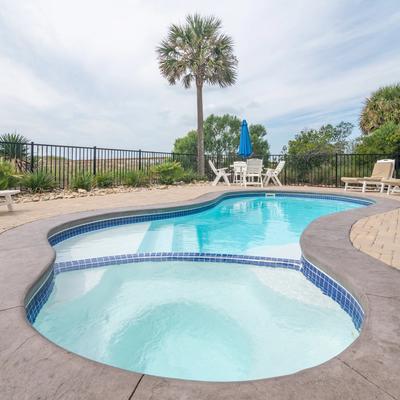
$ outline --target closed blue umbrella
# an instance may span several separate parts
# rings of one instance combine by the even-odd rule
[[[249,131],[248,126],[246,120],[243,120],[241,126],[240,140],[239,147],[237,153],[239,155],[245,158],[249,157],[253,152],[251,140]]]

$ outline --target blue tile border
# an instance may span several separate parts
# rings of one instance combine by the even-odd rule
[[[33,324],[42,307],[47,301],[53,289],[54,285],[54,266],[38,290],[34,294],[25,307],[26,315],[29,322]]]
[[[279,258],[227,254],[197,253],[160,252],[158,253],[142,253],[130,254],[111,256],[55,263],[54,266],[54,276],[62,272],[91,268],[149,261],[178,261],[201,262],[219,262],[224,263],[247,264],[252,265],[285,268],[300,270],[301,266],[298,260]]]
[[[54,280],[55,276],[61,273],[70,271],[97,268],[106,266],[155,261],[161,262],[168,261],[213,262],[253,265],[262,267],[285,268],[295,270],[300,272],[326,295],[338,303],[341,307],[351,318],[357,330],[360,331],[364,317],[363,309],[354,297],[342,286],[303,257],[300,261],[291,259],[240,255],[204,253],[184,253],[160,252],[158,253],[145,253],[127,254],[55,263],[51,272],[42,285],[31,298],[26,307],[26,313],[28,321],[33,324],[42,307],[48,299],[54,286]]]
[[[357,330],[360,331],[364,318],[364,311],[359,303],[345,288],[302,256],[301,263],[301,271],[305,277],[321,290],[324,294],[328,296],[340,305],[343,310],[350,316]]]
[[[72,237],[97,230],[123,225],[158,220],[173,218],[202,212],[214,207],[224,200],[237,197],[264,197],[267,195],[273,197],[286,197],[309,198],[317,199],[336,200],[365,205],[374,204],[371,200],[335,195],[329,195],[301,193],[292,193],[286,192],[282,193],[274,192],[248,192],[244,193],[235,193],[226,195],[208,204],[172,211],[168,211],[157,213],[146,213],[138,215],[104,219],[72,227],[56,233],[48,238],[50,245],[54,246],[59,243]]]

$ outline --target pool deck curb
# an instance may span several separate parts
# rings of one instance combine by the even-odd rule
[[[42,336],[26,321],[25,302],[37,289],[53,265],[55,254],[48,241],[48,237],[63,229],[100,219],[202,206],[234,193],[244,194],[244,190],[207,193],[194,200],[185,202],[74,213],[28,223],[0,234],[0,399],[121,399],[144,400],[247,399],[251,400],[266,399],[400,399],[400,272],[354,248],[350,240],[350,228],[359,219],[399,208],[399,201],[352,193],[348,196],[373,200],[376,204],[322,217],[312,222],[303,233],[300,243],[304,257],[344,286],[358,299],[366,314],[360,337],[339,355],[321,365],[285,376],[254,381],[226,383],[197,382],[155,377],[126,371],[89,360],[62,349]],[[312,193],[312,190],[297,191],[293,193]],[[337,195],[344,196],[344,191],[337,191]],[[261,190],[248,190],[249,194]]]

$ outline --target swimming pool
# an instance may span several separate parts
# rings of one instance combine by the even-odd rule
[[[54,245],[58,262],[123,254],[165,252],[186,252],[238,254],[299,259],[301,255],[299,240],[301,234],[309,223],[320,216],[360,207],[359,203],[340,198],[332,199],[298,196],[267,196],[254,195],[226,199],[215,206],[200,212],[163,219],[140,221],[132,224],[109,226],[105,229],[97,229],[82,235],[77,235]]]
[[[199,209],[171,213],[165,218],[156,215],[117,219],[89,224],[59,233],[50,239],[58,253],[53,275],[46,280],[47,288],[40,293],[40,306],[28,307],[28,317],[40,332],[64,348],[95,360],[130,370],[159,376],[209,381],[235,381],[257,379],[287,374],[322,363],[342,351],[358,336],[363,317],[361,307],[345,289],[305,260],[300,262],[299,237],[308,223],[320,216],[361,206],[368,203],[349,199],[284,195],[272,197],[253,195],[225,199],[214,205],[205,206]]]

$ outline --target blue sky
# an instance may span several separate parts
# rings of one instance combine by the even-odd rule
[[[229,88],[205,88],[205,115],[233,113],[251,123],[262,123],[267,127],[269,140],[273,152],[280,152],[283,145],[303,128],[314,128],[326,123],[352,122],[357,125],[359,113],[365,98],[378,87],[400,81],[400,3],[396,0],[369,1],[335,0],[247,1],[245,7],[243,2],[221,1],[132,1],[124,0],[101,1],[1,0],[0,17],[0,133],[18,131],[36,142],[105,146],[170,151],[175,138],[196,127],[195,89],[186,90],[180,85],[172,87],[159,75],[155,47],[164,36],[170,23],[183,22],[186,14],[196,12],[216,15],[222,19],[225,31],[233,37],[239,64],[237,85]]]

